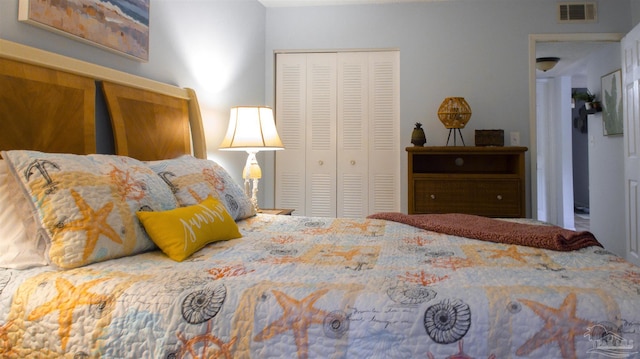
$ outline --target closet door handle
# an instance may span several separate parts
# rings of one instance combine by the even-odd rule
[[[324,163],[322,160],[319,160],[318,163],[321,167]]]

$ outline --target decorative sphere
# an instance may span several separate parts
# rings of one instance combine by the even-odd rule
[[[443,101],[438,110],[438,119],[444,124],[445,128],[452,129],[460,129],[465,127],[470,118],[472,113],[469,105],[463,97],[448,97]]]

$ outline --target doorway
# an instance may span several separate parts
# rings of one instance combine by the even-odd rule
[[[542,34],[529,36],[530,52],[529,66],[530,70],[530,126],[531,180],[531,200],[532,217],[544,220],[554,224],[573,229],[575,222],[572,173],[568,172],[568,168],[572,168],[571,145],[562,140],[571,137],[571,123],[565,124],[564,129],[548,127],[557,125],[557,121],[545,124],[540,122],[550,118],[565,118],[568,122],[572,119],[570,104],[572,87],[586,87],[586,83],[572,83],[572,74],[579,74],[584,65],[580,63],[580,59],[585,57],[583,52],[599,42],[619,42],[622,34]],[[535,67],[536,56],[555,56],[562,57],[556,69],[541,77]],[[554,51],[554,55],[550,55],[540,50]],[[558,49],[565,52],[558,56]],[[572,56],[566,51],[572,51]]]

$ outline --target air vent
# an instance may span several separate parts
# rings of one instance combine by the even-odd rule
[[[566,23],[568,22],[573,23],[580,22],[582,23],[597,22],[597,10],[595,2],[566,2],[564,3],[558,3],[558,19],[560,23]]]

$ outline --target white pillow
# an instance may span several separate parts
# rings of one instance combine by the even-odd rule
[[[0,158],[0,268],[26,269],[27,268],[46,265],[45,252],[46,244],[36,238],[35,222],[28,209],[28,204],[9,170],[5,160]]]

